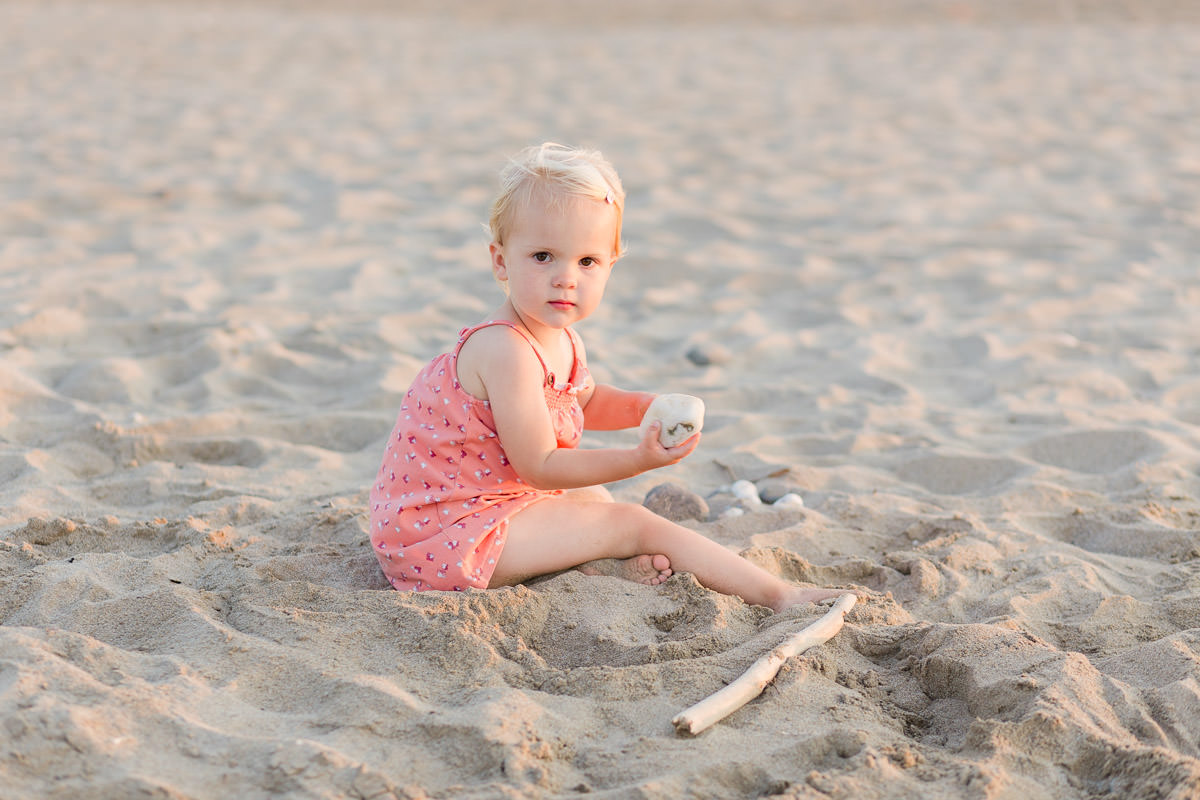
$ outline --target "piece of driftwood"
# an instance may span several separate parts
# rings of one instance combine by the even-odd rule
[[[794,634],[752,664],[743,674],[723,688],[680,713],[671,720],[677,732],[697,734],[730,714],[761,693],[778,672],[787,659],[813,647],[823,644],[835,635],[842,627],[845,614],[851,610],[857,600],[854,594],[847,594],[838,598],[831,609],[818,620]]]

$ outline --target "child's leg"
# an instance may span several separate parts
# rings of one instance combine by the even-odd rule
[[[575,565],[577,569],[587,575],[603,575],[621,578],[649,585],[657,585],[668,579],[673,572],[668,558],[661,554],[641,554],[626,558],[604,558]],[[579,502],[615,502],[611,493],[603,484],[567,490],[564,496]]]
[[[702,535],[659,516],[641,506],[623,503],[578,501],[569,496],[547,498],[526,508],[511,518],[506,542],[490,585],[511,585],[537,575],[559,571],[590,561],[607,558],[627,558],[649,554],[661,554],[669,560],[670,570],[692,572],[703,585],[716,591],[742,597],[745,601],[779,610],[800,602],[811,602],[847,593],[841,590],[803,589],[778,578]]]
[[[586,502],[616,502],[610,491],[604,485],[593,485],[566,490],[564,496],[575,501]]]

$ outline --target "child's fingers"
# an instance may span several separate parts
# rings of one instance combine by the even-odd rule
[[[654,421],[648,427],[639,446],[653,453],[659,467],[676,463],[691,454],[698,445],[701,434],[697,433],[674,447],[668,448],[663,446],[658,438],[662,427],[660,421]]]
[[[673,456],[681,459],[692,453],[698,445],[702,434],[698,432],[683,442],[672,448],[666,448],[667,452]]]
[[[659,442],[659,436],[661,429],[661,422],[656,420],[652,422],[647,428],[642,439],[642,444],[649,446]]]

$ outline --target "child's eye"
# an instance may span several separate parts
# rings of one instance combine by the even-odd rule
[[[550,262],[551,258],[550,254],[544,251],[541,251],[534,254],[533,257],[534,260],[539,263],[545,263]]]
[[[596,265],[596,260],[590,257],[586,257],[580,260],[580,265],[584,267],[588,267]]]

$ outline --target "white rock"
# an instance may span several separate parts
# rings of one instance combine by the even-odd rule
[[[771,506],[781,508],[804,508],[804,503],[803,498],[794,493],[787,493],[778,498]]]
[[[749,506],[758,506],[762,504],[757,488],[752,482],[743,479],[735,481],[730,488],[731,493],[745,504]]]
[[[641,423],[640,432],[643,437],[651,423],[658,419],[663,424],[658,438],[665,448],[675,447],[702,429],[704,417],[704,404],[698,397],[682,394],[664,394],[656,397],[647,410]]]
[[[725,519],[739,517],[745,514],[745,510],[737,506],[730,506],[720,513],[719,517]]]

